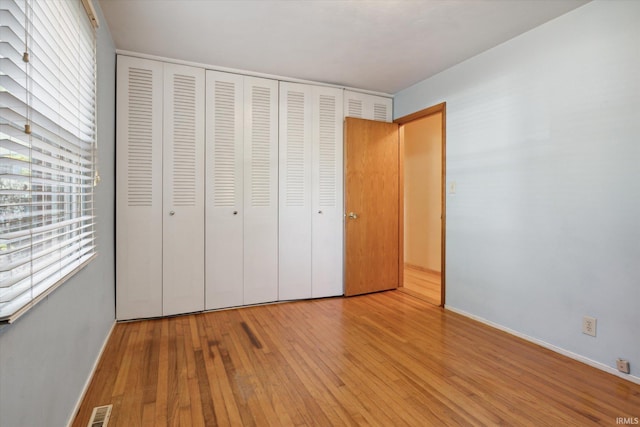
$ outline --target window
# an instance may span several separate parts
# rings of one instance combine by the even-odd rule
[[[32,0],[0,0],[0,322],[10,323],[90,261],[95,256],[93,189],[96,178],[95,167],[96,140],[95,31],[81,0],[50,1]]]

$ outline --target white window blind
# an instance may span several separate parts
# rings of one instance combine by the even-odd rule
[[[88,262],[95,254],[93,190],[95,180],[96,96],[95,33],[81,0],[0,0],[0,322],[11,322],[40,300]]]

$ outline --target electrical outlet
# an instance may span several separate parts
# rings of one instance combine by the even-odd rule
[[[456,194],[456,188],[457,186],[455,181],[453,181],[449,183],[449,193],[452,194]]]
[[[584,316],[583,319],[582,328],[582,332],[585,334],[596,337],[596,329],[597,319],[593,317],[588,316]]]
[[[630,366],[628,361],[620,358],[616,360],[616,366],[618,370],[619,371],[623,373],[628,374],[630,373]]]

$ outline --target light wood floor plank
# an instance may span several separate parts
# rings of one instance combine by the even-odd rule
[[[548,425],[576,426],[615,425],[617,417],[640,417],[640,386],[626,381],[398,291],[392,291],[349,298],[335,298],[251,307],[116,325],[73,425],[85,427],[94,406],[114,404],[109,426],[323,426],[332,425],[361,426]]]
[[[403,287],[400,289],[417,297],[428,301],[435,305],[441,305],[441,274],[432,271],[428,271],[405,263],[403,273]]]

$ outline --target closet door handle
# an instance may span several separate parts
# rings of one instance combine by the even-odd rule
[[[174,216],[175,214],[175,210],[174,212],[173,210],[169,212],[170,217],[171,216]]]
[[[238,211],[233,211],[233,215],[237,215],[238,213]]]

